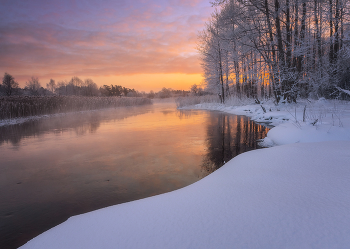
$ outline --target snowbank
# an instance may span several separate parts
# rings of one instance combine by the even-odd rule
[[[350,188],[350,141],[338,141],[337,142],[305,143],[293,144],[252,151],[239,155],[215,172],[198,182],[179,190],[157,196],[110,207],[73,217],[30,241],[21,248],[52,248],[208,248],[347,248],[350,244],[350,196],[348,192]]]

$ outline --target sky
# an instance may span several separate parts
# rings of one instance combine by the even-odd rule
[[[0,0],[1,4],[0,15],[0,74],[8,73],[14,76],[21,87],[33,76],[38,77],[41,84],[44,88],[51,78],[57,82],[63,80],[69,80],[74,76],[84,79],[91,78],[100,86],[107,84],[120,85],[142,91],[159,90],[163,87],[187,90],[194,84],[200,84],[202,80],[202,72],[199,59],[199,55],[196,49],[198,32],[203,30],[213,8],[208,0],[135,0],[131,1],[123,0],[32,0],[28,1],[14,0]]]

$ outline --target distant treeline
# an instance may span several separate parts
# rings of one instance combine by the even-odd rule
[[[37,77],[31,77],[26,83],[25,88],[21,88],[12,75],[5,73],[0,86],[0,119],[16,118],[23,117],[76,111],[93,110],[112,107],[119,107],[137,105],[152,104],[150,99],[157,98],[162,98],[177,97],[193,95],[200,95],[204,94],[203,90],[195,85],[191,87],[191,91],[177,90],[163,87],[159,92],[150,91],[149,93],[144,92],[140,92],[134,89],[127,88],[120,85],[105,85],[99,88],[97,84],[90,79],[82,80],[78,77],[74,77],[69,81],[62,81],[56,82],[52,79],[46,84],[46,88],[42,87]]]
[[[75,111],[93,110],[114,107],[122,107],[139,105],[152,104],[151,100],[147,98],[140,98],[132,97],[128,98],[110,97],[105,97],[67,96],[11,96],[7,97],[0,97],[0,119],[16,118],[21,117],[52,114],[57,113],[63,113]]]
[[[56,81],[52,79],[46,85],[46,89],[42,86],[37,77],[31,77],[26,83],[25,88],[20,88],[12,75],[5,73],[2,82],[0,85],[0,96],[73,96],[101,96],[136,97],[159,98],[186,96],[190,94],[190,91],[176,90],[164,87],[161,91],[157,92],[151,91],[148,93],[139,91],[118,85],[105,85],[102,87],[98,87],[96,83],[91,79],[82,80],[76,76],[72,77],[70,81]]]

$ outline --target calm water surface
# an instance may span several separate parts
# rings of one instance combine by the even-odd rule
[[[181,188],[197,181],[217,169],[237,154],[257,148],[256,140],[265,137],[268,129],[260,125],[255,124],[246,117],[199,110],[183,111],[176,110],[175,103],[163,102],[149,106],[113,109],[91,112],[70,114],[33,121],[19,125],[0,127],[0,248],[16,248],[37,235],[64,221],[71,216],[91,211],[104,207],[155,195]]]

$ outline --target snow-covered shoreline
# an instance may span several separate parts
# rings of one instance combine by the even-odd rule
[[[350,141],[350,103],[345,101],[338,101],[321,99],[317,101],[309,101],[305,100],[296,104],[282,104],[275,106],[271,100],[265,103],[237,106],[233,106],[214,103],[204,103],[186,107],[181,109],[195,109],[214,110],[239,115],[244,115],[249,117],[256,122],[268,124],[275,127],[269,131],[267,138],[266,137],[263,142],[266,147],[270,147],[276,145],[307,142],[335,141],[342,140]]]
[[[307,114],[307,119],[303,122],[303,105],[291,105],[276,107],[267,103],[261,104],[268,112],[264,113],[260,105],[233,107],[214,104],[200,104],[189,108],[225,111],[231,113],[249,116],[256,121],[267,119],[275,126],[264,140],[267,145],[282,145],[244,153],[232,159],[221,168],[205,178],[187,187],[161,195],[109,207],[73,217],[33,239],[20,248],[179,248],[347,248],[350,243],[350,197],[348,193],[350,186],[350,112],[348,103],[339,104],[335,107],[323,100],[313,105]],[[321,119],[314,124],[313,119]]]
[[[53,114],[41,115],[24,117],[8,119],[4,119],[0,120],[0,127],[3,126],[7,126],[20,124],[31,121],[35,121],[39,120],[44,119],[55,117],[61,117],[67,115],[66,113],[59,113],[57,114]]]

